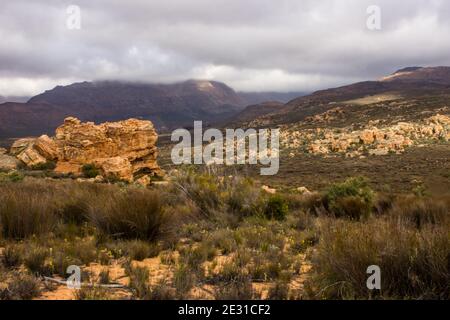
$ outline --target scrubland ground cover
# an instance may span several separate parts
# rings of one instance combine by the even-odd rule
[[[375,192],[366,178],[354,177],[330,185],[317,192],[302,194],[288,189],[272,194],[263,193],[260,185],[251,179],[213,169],[209,170],[186,168],[172,173],[169,185],[147,189],[123,184],[96,184],[65,180],[4,176],[0,183],[0,299],[255,299],[450,299],[450,196],[434,196],[424,192],[398,194]],[[83,287],[78,291],[44,279],[66,279],[69,265],[81,266]],[[381,267],[381,290],[369,290],[366,285],[367,269],[371,264]],[[109,284],[120,284],[121,288],[109,288]]]

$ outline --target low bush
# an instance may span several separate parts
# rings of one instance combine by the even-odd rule
[[[161,280],[156,283],[156,284],[151,286],[147,298],[150,300],[173,300],[177,298],[177,297],[173,289],[167,284],[165,280]]]
[[[221,191],[223,187],[223,181],[220,181],[217,176],[206,174],[197,174],[189,170],[177,176],[175,181],[178,191],[182,193],[186,198],[196,204],[200,211],[203,217],[208,218],[215,214],[222,206]]]
[[[23,252],[22,247],[18,245],[14,245],[10,244],[5,247],[3,251],[3,257],[2,261],[1,261],[4,266],[8,268],[13,268],[18,267],[21,265],[23,258],[22,259]]]
[[[84,164],[81,169],[84,177],[87,178],[94,178],[100,174],[100,172],[98,168],[93,164]]]
[[[251,278],[244,275],[240,275],[239,277],[235,278],[231,281],[217,286],[214,291],[214,296],[216,300],[250,300],[255,297],[255,293],[252,286]]]
[[[31,169],[34,170],[38,170],[43,171],[52,170],[56,168],[56,163],[53,161],[49,161],[47,162],[38,164],[31,166]]]
[[[14,171],[10,172],[6,172],[8,173],[0,172],[0,183],[3,182],[19,182],[23,180],[24,179],[24,175],[21,172],[17,171]]]
[[[110,282],[110,273],[108,268],[103,268],[99,274],[98,279],[99,284],[109,284]]]
[[[209,172],[203,173],[197,173],[191,170],[188,170],[176,176],[175,183],[178,190],[186,199],[195,203],[202,217],[210,219],[218,218],[223,221],[223,213],[228,214],[237,221],[249,216],[261,214],[264,208],[264,203],[261,191],[253,182],[251,179],[234,176],[221,175]]]
[[[0,299],[7,300],[30,300],[40,295],[40,284],[39,280],[35,277],[27,274],[19,273],[14,273],[5,290],[0,289]]]
[[[373,207],[374,197],[374,193],[370,187],[367,180],[361,177],[354,178],[348,178],[345,182],[332,184],[326,192],[324,198],[326,209],[337,217],[344,217],[356,220],[366,217],[371,213]]]
[[[270,300],[287,300],[289,297],[289,284],[283,281],[276,281],[274,285],[269,289],[267,299]]]
[[[275,195],[270,197],[267,201],[265,205],[264,212],[264,214],[268,219],[283,220],[285,219],[288,213],[288,205],[286,201],[283,197]]]
[[[127,241],[121,241],[115,244],[111,247],[113,251],[117,253],[116,256],[119,257],[122,255],[126,255],[132,260],[142,261],[147,258],[151,258],[157,256],[160,250],[159,246],[157,244],[144,241],[140,240],[131,240]]]
[[[51,271],[46,263],[46,261],[49,256],[49,252],[46,248],[38,246],[27,246],[24,258],[24,264],[33,274],[38,275],[49,275]]]

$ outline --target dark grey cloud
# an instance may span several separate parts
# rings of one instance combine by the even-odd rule
[[[81,0],[60,1],[56,0],[15,0],[2,4],[0,17],[0,95],[33,94],[56,85],[83,80],[117,79],[137,81],[168,82],[192,78],[207,78],[226,82],[238,90],[312,90],[361,80],[378,78],[401,67],[413,65],[450,65],[450,40],[450,2],[445,0],[411,0],[407,1],[379,0],[173,0],[105,0],[101,1]],[[374,4],[380,6],[382,15],[382,28],[379,32],[366,29],[367,7]],[[67,9],[68,5],[78,5],[81,9],[81,30],[66,29]]]

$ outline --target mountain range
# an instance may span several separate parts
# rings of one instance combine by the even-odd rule
[[[428,111],[448,108],[450,100],[450,67],[407,67],[375,81],[366,81],[336,88],[322,90],[306,95],[300,92],[282,93],[271,92],[249,93],[237,92],[222,82],[199,80],[192,80],[171,84],[154,84],[111,81],[75,83],[67,86],[59,86],[31,98],[26,103],[8,102],[0,104],[0,138],[7,138],[45,134],[52,134],[55,128],[68,116],[75,116],[81,120],[98,122],[122,120],[128,118],[150,119],[161,133],[175,128],[192,126],[194,120],[203,120],[206,124],[226,124],[236,126],[273,126],[299,122],[338,108],[345,110],[346,117],[341,119],[342,124],[351,121],[365,121],[375,116],[387,118],[392,117],[397,119],[420,117],[426,107]]]
[[[84,121],[100,122],[121,120],[128,118],[150,119],[161,132],[181,127],[192,126],[194,120],[202,120],[208,124],[222,122],[243,110],[247,105],[275,99],[284,102],[303,94],[292,92],[288,93],[268,92],[243,92],[237,93],[224,83],[213,81],[190,80],[172,84],[156,84],[110,81],[76,83],[66,86],[58,86],[41,94],[34,96],[25,103],[13,102],[7,102],[0,104],[0,137],[17,137],[50,133],[68,116],[74,116]]]

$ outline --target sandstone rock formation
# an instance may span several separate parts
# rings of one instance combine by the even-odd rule
[[[29,166],[41,165],[51,161],[56,163],[55,171],[62,173],[72,173],[77,174],[81,173],[83,165],[91,164],[98,168],[105,177],[111,177],[130,182],[138,178],[142,181],[150,181],[145,176],[163,175],[156,161],[157,155],[156,141],[157,135],[151,122],[134,119],[116,122],[108,122],[98,125],[91,122],[84,123],[73,117],[67,117],[63,125],[57,128],[55,137],[41,136],[35,139],[29,138],[16,140],[11,148],[10,153]]]
[[[290,149],[290,157],[295,156],[295,151],[322,155],[335,154],[344,154],[348,157],[360,157],[366,155],[386,155],[390,153],[401,153],[408,147],[430,141],[450,141],[450,117],[438,114],[418,122],[399,122],[390,126],[378,127],[374,126],[377,122],[373,121],[368,125],[363,128],[354,131],[350,128],[320,128],[300,130],[296,128],[282,128],[281,133],[281,145]]]
[[[8,154],[3,153],[2,154],[0,149],[0,171],[8,171],[17,169],[19,167],[20,163],[15,157],[7,155]]]

